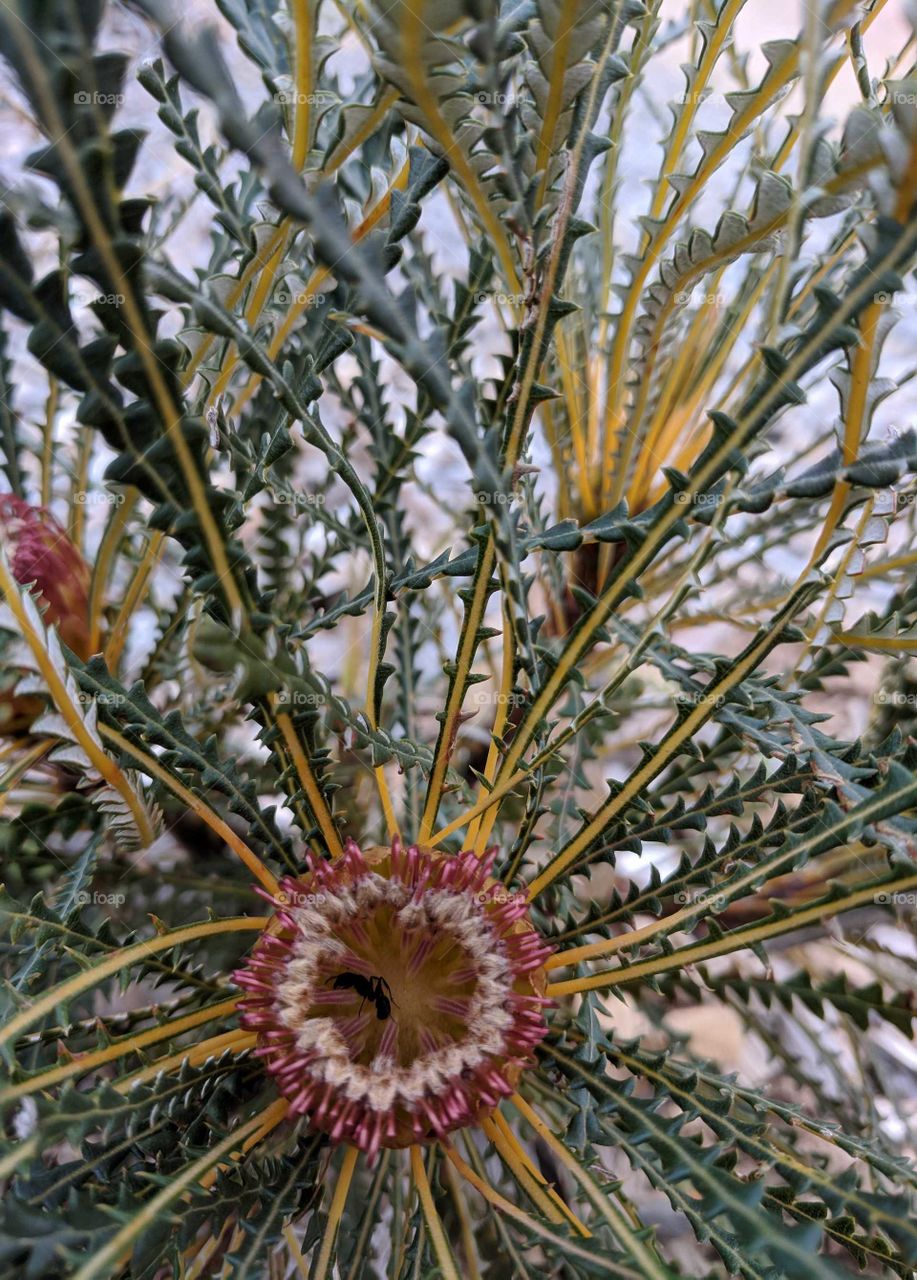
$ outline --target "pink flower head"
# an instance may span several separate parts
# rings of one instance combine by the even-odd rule
[[[22,585],[35,583],[46,623],[57,626],[63,642],[84,661],[89,655],[89,603],[90,569],[66,531],[47,509],[33,506],[13,494],[0,494],[0,533],[13,576]]]
[[[490,876],[496,849],[479,859],[471,850],[453,856],[402,844],[396,837],[391,847],[362,851],[350,840],[342,857],[329,863],[310,859],[306,876],[282,881],[275,915],[235,980],[246,991],[240,1006],[242,1026],[257,1033],[257,1050],[296,1114],[308,1115],[311,1125],[374,1156],[379,1148],[429,1141],[478,1120],[514,1090],[516,1080],[546,1032],[544,963],[551,950],[530,925],[525,894],[511,894]]]

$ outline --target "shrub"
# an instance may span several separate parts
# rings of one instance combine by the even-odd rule
[[[6,877],[3,1263],[16,1276],[586,1277],[908,1275],[917,1258],[911,1165],[913,950],[906,928],[917,893],[917,783],[913,729],[915,435],[902,421],[913,401],[906,348],[917,225],[917,113],[907,45],[878,71],[871,41],[894,34],[895,7],[841,0],[806,7],[803,31],[757,46],[741,0],[644,7],[640,0],[405,0],[347,5],[220,0],[222,37],[151,0],[131,19],[94,1],[14,0],[0,11],[0,39],[28,131],[42,135],[1,214],[3,504],[1,687],[29,715],[6,716],[0,780]],[[840,87],[857,104],[835,123],[826,96]],[[138,32],[161,50],[134,67]]]

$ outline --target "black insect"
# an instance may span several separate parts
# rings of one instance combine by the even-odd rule
[[[351,989],[361,996],[360,1010],[368,999],[374,1003],[378,1020],[384,1020],[390,1017],[393,1000],[390,986],[382,976],[367,977],[351,971],[339,973],[330,983],[334,989]]]

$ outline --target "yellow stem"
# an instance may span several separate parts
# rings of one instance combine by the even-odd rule
[[[507,721],[515,666],[514,659],[514,637],[509,609],[505,607],[503,611],[502,664],[499,698],[484,771],[484,777],[488,783],[492,784],[497,768],[500,752],[496,739],[502,737]],[[479,858],[484,855],[496,815],[496,809],[492,808],[489,814],[473,821],[468,831],[468,842]]]
[[[792,593],[789,602],[760,638],[752,642],[723,675],[705,687],[703,698],[688,713],[683,720],[675,724],[656,747],[652,755],[629,776],[619,790],[586,821],[577,834],[564,846],[547,867],[529,884],[527,892],[530,900],[535,898],[573,863],[606,828],[609,824],[682,748],[711,716],[717,701],[735,687],[752,671],[757,669],[762,659],[774,646],[774,635],[788,623],[799,607]]]
[[[0,1181],[10,1177],[20,1163],[30,1159],[40,1150],[40,1136],[36,1134],[24,1142],[16,1144],[8,1154],[0,1159]]]
[[[331,813],[322,794],[317,780],[288,713],[276,710],[276,695],[271,695],[277,725],[280,729],[304,791],[311,811],[321,831],[331,857],[343,856],[343,847]]]
[[[454,1165],[448,1161],[441,1167],[447,1182],[459,1222],[463,1252],[469,1280],[481,1280],[473,1228],[462,1186]]]
[[[456,657],[456,669],[428,785],[419,839],[428,843],[438,810],[449,757],[458,727],[466,680],[475,646],[475,639],[489,594],[489,582],[495,563],[495,546],[492,530],[482,550],[472,598],[468,606],[464,635],[465,641]],[[539,358],[548,321],[549,305],[560,268],[561,256],[567,226],[572,215],[575,183],[588,130],[583,127],[578,137],[569,162],[565,187],[552,236],[552,244],[534,325],[529,357],[517,388],[516,403],[504,461],[509,468],[517,461],[522,442],[530,395],[538,372]],[[617,24],[611,23],[589,87],[583,119],[592,120],[597,105],[601,84],[599,72],[612,48]]]
[[[615,467],[615,458],[609,447],[623,418],[623,399],[626,383],[625,372],[630,351],[633,326],[648,278],[685,211],[703,189],[711,173],[717,169],[761,112],[775,100],[778,93],[797,75],[800,53],[798,44],[777,68],[772,69],[764,95],[755,93],[739,111],[719,142],[706,154],[684,189],[678,193],[666,213],[663,224],[647,247],[633,277],[616,324],[615,337],[609,364],[606,413],[606,445],[602,462],[602,505],[605,510],[619,501],[626,487],[632,440],[626,436],[624,457]],[[855,0],[837,0],[830,13],[825,15],[824,24],[829,28],[839,21],[853,8]]]
[[[190,1165],[176,1175],[132,1217],[121,1228],[106,1245],[85,1262],[73,1276],[73,1280],[107,1280],[118,1272],[133,1241],[147,1229],[173,1202],[186,1194],[215,1164],[234,1151],[241,1152],[248,1137],[262,1127],[266,1116],[288,1103],[275,1103],[265,1110],[243,1123]]]
[[[468,619],[463,629],[463,639],[456,657],[456,669],[443,715],[443,724],[428,784],[425,804],[420,826],[419,839],[420,844],[428,844],[440,803],[449,760],[459,725],[466,678],[476,645],[477,621],[483,613],[489,593],[489,584],[495,561],[495,548],[492,536],[482,550],[472,597],[468,605]]]
[[[59,398],[59,384],[56,377],[49,373],[48,378],[48,393],[46,401],[41,467],[41,505],[49,508],[53,494],[53,471],[54,421],[56,416]]]
[[[68,531],[71,539],[75,545],[82,550],[85,524],[86,508],[85,496],[89,488],[89,470],[94,440],[94,432],[85,428],[81,435],[78,452],[77,468],[72,477]]]
[[[682,508],[674,503],[657,521],[628,561],[626,574],[619,574],[603,590],[596,603],[570,638],[556,665],[527,710],[515,733],[497,776],[497,782],[514,771],[534,735],[535,729],[543,720],[592,641],[597,628],[603,625],[626,592],[628,583],[638,578],[653,560],[680,515]],[[821,336],[817,334],[800,345],[794,352],[780,382],[776,382],[760,397],[755,406],[756,416],[766,414],[783,393],[783,387],[798,375],[808,360],[815,356]],[[746,424],[744,418],[736,422],[736,428],[717,448],[694,478],[696,490],[702,491],[725,463],[741,437]],[[858,282],[845,297],[835,318],[835,323],[842,323],[868,296],[871,285],[866,279]],[[900,240],[888,251],[877,265],[878,273],[898,260],[917,238],[917,224],[911,223],[905,229]]]
[[[171,438],[213,565],[234,615],[243,616],[243,605],[226,553],[221,534],[209,505],[206,489],[184,435],[182,412],[176,405],[149,342],[145,323],[131,283],[125,278],[119,258],[100,213],[97,201],[74,147],[68,140],[65,126],[29,38],[21,33],[22,19],[15,14],[12,31],[20,56],[35,84],[45,118],[51,126],[59,157],[64,165],[77,206],[110,279],[121,295],[125,324],[134,337],[135,350],[149,384],[166,435]]]
[[[609,990],[613,987],[707,960],[798,929],[875,900],[878,891],[873,882],[835,902],[822,902],[786,917],[730,932],[712,941],[690,945],[663,956],[591,975],[587,977],[549,984],[545,993],[552,998],[598,989]],[[894,883],[893,892],[904,892],[917,885],[917,874]]]
[[[569,1238],[558,1235],[493,1188],[477,1174],[446,1140],[441,1144],[448,1159],[454,1166],[462,1178],[478,1191],[482,1198],[500,1213],[522,1224],[527,1232],[548,1240],[572,1256],[594,1264],[598,1262],[606,1273],[625,1277],[629,1280],[642,1280],[634,1270],[605,1262],[593,1251],[589,1253]]]
[[[0,812],[4,808],[12,789],[23,775],[36,764],[57,744],[57,739],[47,738],[34,743],[29,750],[6,771],[0,779]],[[10,745],[15,749],[20,747],[21,743],[17,742]]]
[[[577,17],[582,10],[577,0],[563,0],[554,10],[554,19],[552,35],[552,59],[550,73],[547,77],[549,90],[536,150],[535,171],[542,171],[534,208],[541,208],[548,189],[553,140],[561,110],[568,67],[569,49]]]
[[[227,933],[264,931],[270,921],[270,917],[230,917],[222,920],[197,922],[139,942],[117,951],[39,996],[0,1027],[0,1047],[14,1042],[23,1032],[59,1007],[63,1007],[87,990],[124,969],[153,955],[201,938]]]
[[[660,217],[667,197],[672,193],[668,178],[677,172],[680,159],[688,138],[703,93],[722,50],[732,36],[736,18],[747,0],[728,0],[717,15],[715,28],[710,34],[694,78],[691,83],[689,100],[683,103],[668,141],[661,171],[655,189],[648,216],[655,220]]]
[[[139,496],[137,489],[132,489],[114,509],[105,528],[92,570],[89,601],[90,640],[89,653],[94,654],[100,650],[102,624],[105,605],[105,593],[113,560]]]
[[[499,260],[510,291],[518,296],[521,288],[510,246],[502,226],[497,218],[477,177],[455,139],[454,133],[440,112],[439,104],[428,83],[424,52],[425,35],[430,30],[423,18],[428,0],[403,0],[401,16],[401,46],[402,64],[415,101],[424,116],[427,127],[441,148],[454,171],[460,179],[479,216]],[[522,308],[516,304],[514,311],[518,315]]]
[[[221,1055],[228,1049],[241,1053],[257,1045],[257,1034],[236,1029],[207,1039],[193,1046],[189,1046],[155,1062],[149,1066],[118,1080],[113,1087],[122,1093],[128,1093],[136,1083],[154,1079],[162,1072],[169,1071],[185,1063],[192,1067],[200,1066],[209,1059]]]
[[[425,1222],[430,1235],[439,1270],[444,1280],[460,1280],[452,1252],[445,1235],[442,1222],[436,1208],[423,1160],[423,1152],[420,1146],[412,1145],[410,1149],[411,1170],[414,1183],[417,1189]]]
[[[547,1185],[547,1181],[521,1145],[505,1119],[499,1112],[495,1112],[492,1119],[482,1121],[482,1128],[504,1162],[547,1219],[556,1223],[568,1221],[577,1233],[585,1238],[591,1237],[592,1233],[568,1207],[553,1187]]]
[[[132,578],[104,650],[105,663],[112,672],[116,671],[127,640],[129,623],[136,608],[143,598],[154,567],[158,564],[164,548],[165,536],[162,532],[157,531],[152,534],[143,557]]]
[[[367,673],[366,696],[366,715],[369,727],[374,731],[378,729],[380,709],[377,702],[376,689],[377,674],[382,645],[381,638],[386,606],[384,584],[377,583],[377,596],[375,600],[370,642],[370,659]],[[384,766],[375,766],[373,770],[389,838],[400,834]]]
[[[79,1054],[68,1062],[35,1075],[0,1092],[0,1105],[48,1087],[70,1077],[83,1075],[108,1062],[113,1061],[160,1041],[173,1038],[195,1027],[234,1012],[238,1003],[239,996],[227,1000],[123,1038],[103,1049]]]
[[[333,1248],[357,1162],[359,1149],[350,1145],[346,1146],[341,1168],[336,1181],[331,1205],[323,1236],[313,1280],[326,1280],[331,1261]]]
[[[127,754],[133,756],[140,770],[155,778],[180,799],[230,847],[267,891],[273,896],[279,891],[279,882],[253,851],[213,809],[201,800],[160,764],[156,758],[144,751],[117,731],[106,725],[99,725],[100,733]]]
[[[289,1103],[287,1099],[282,1098],[277,1100],[261,1113],[261,1122],[253,1132],[247,1135],[240,1148],[240,1155],[245,1154],[255,1146],[284,1120],[289,1110]],[[212,1185],[221,1169],[228,1166],[215,1166],[210,1169],[199,1179],[200,1185],[206,1189]]]
[[[292,163],[297,173],[301,171],[308,156],[310,137],[310,111],[312,92],[312,41],[313,33],[311,0],[292,0],[292,8],[295,34],[294,57],[294,81],[296,96],[294,107],[294,122],[292,156]]]
[[[227,1228],[231,1225],[231,1219],[226,1219],[218,1228],[216,1234],[204,1235],[195,1245],[189,1246],[187,1253],[193,1260],[190,1267],[183,1269],[180,1275],[180,1280],[195,1280],[202,1274],[219,1247]],[[185,1256],[182,1261],[184,1267]]]
[[[879,323],[885,304],[880,301],[872,301],[863,311],[859,327],[860,343],[854,350],[851,362],[851,377],[842,450],[842,462],[846,467],[856,461],[862,437],[871,378],[871,370]],[[842,516],[851,485],[847,480],[838,480],[835,485],[828,512],[810,557],[809,565],[815,564],[824,551]]]
[[[143,847],[148,847],[156,838],[144,805],[121,770],[105,753],[88,730],[67,689],[64,679],[54,664],[43,642],[43,637],[38,636],[23,603],[19,587],[8,567],[4,556],[0,553],[0,587],[9,608],[19,625],[22,638],[28,643],[37,667],[59,714],[66,723],[70,734],[84,752],[95,770],[121,796],[132,816]]]
[[[527,1122],[549,1147],[576,1180],[615,1234],[641,1268],[641,1274],[647,1277],[657,1277],[661,1280],[668,1274],[657,1255],[637,1237],[625,1214],[597,1184],[594,1179],[581,1165],[520,1094],[515,1093],[510,1100]]]
[[[917,553],[903,553],[899,555],[890,557],[882,561],[875,562],[864,567],[860,575],[861,579],[882,576],[888,572],[903,568],[910,568],[917,563]]]
[[[287,1247],[296,1267],[297,1272],[302,1280],[309,1280],[309,1269],[291,1225],[287,1224],[283,1229],[283,1234]]]
[[[253,330],[273,287],[286,252],[286,234],[274,236],[271,241],[279,241],[276,249],[264,267],[253,291],[245,311],[245,322],[249,330]],[[208,396],[208,406],[216,404],[225,391],[239,363],[240,358],[231,345],[227,349],[223,364],[218,377]]]
[[[842,586],[850,563],[859,550],[860,541],[870,521],[876,500],[872,496],[865,502],[857,523],[854,535],[844,550],[837,566],[832,572],[832,581],[823,598],[820,598],[817,619],[807,629],[807,641],[797,654],[789,674],[789,682],[793,682],[802,664],[816,641],[818,635],[828,616]]]
[[[323,282],[332,275],[331,268],[321,267],[313,271],[303,292],[289,308],[286,315],[268,345],[268,355],[274,361],[305,309],[311,304]],[[409,175],[409,161],[405,161],[389,188],[353,232],[354,243],[358,243],[374,227],[379,223],[390,207],[392,191],[405,189]],[[251,374],[245,385],[234,399],[234,410],[239,414],[263,380],[263,374]]]
[[[224,303],[228,309],[234,308],[253,277],[260,270],[265,267],[286,235],[290,223],[290,219],[285,219],[275,229],[269,238],[256,252],[243,269],[235,283],[229,290]],[[202,338],[182,372],[181,381],[183,389],[189,387],[198,369],[206,357],[216,339],[214,334],[208,333]]]

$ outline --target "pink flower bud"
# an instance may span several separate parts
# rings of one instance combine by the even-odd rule
[[[57,627],[62,641],[84,661],[89,655],[89,603],[90,569],[64,528],[47,509],[33,506],[12,494],[1,494],[0,499],[0,536],[14,576],[21,585],[35,584],[35,591],[43,610],[45,624]]]

